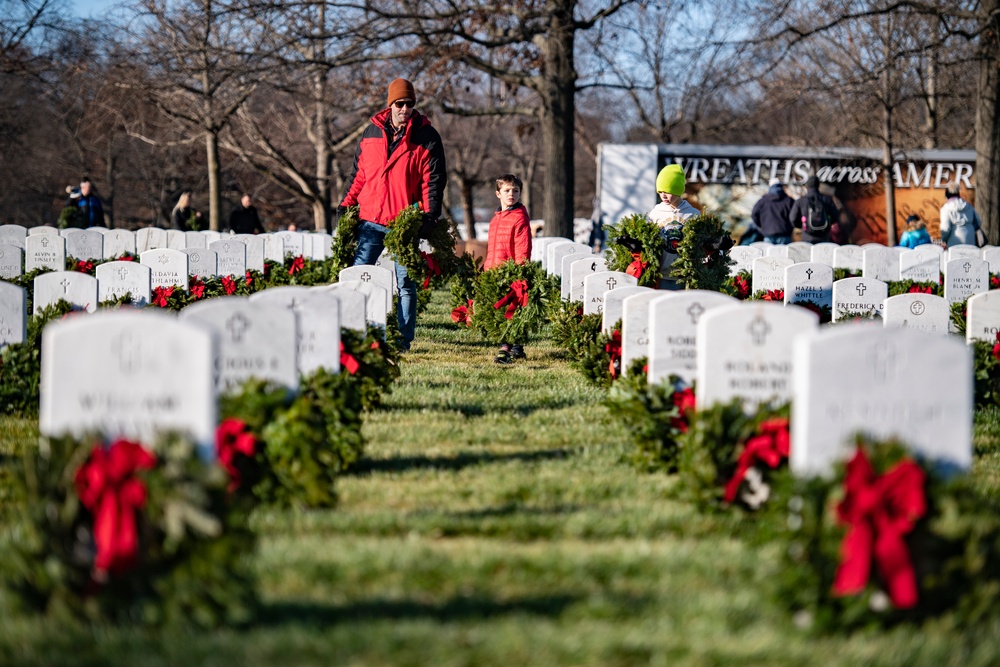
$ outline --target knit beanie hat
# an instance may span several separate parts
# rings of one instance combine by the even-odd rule
[[[387,98],[387,106],[391,105],[396,101],[402,99],[412,99],[416,103],[416,97],[414,88],[412,83],[405,79],[401,78],[397,78],[389,84]]]
[[[662,169],[657,176],[656,181],[656,188],[657,192],[665,192],[670,194],[679,196],[684,194],[686,183],[683,168],[678,164],[669,164]]]

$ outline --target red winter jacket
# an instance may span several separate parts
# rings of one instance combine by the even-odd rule
[[[427,117],[415,112],[407,125],[404,135],[389,157],[388,152],[391,129],[385,129],[390,123],[391,110],[387,108],[373,116],[358,145],[348,191],[341,203],[342,206],[360,205],[359,219],[386,225],[396,217],[401,210],[412,204],[419,204],[421,210],[436,218],[440,217],[443,190],[447,179],[444,153],[440,136]]]
[[[531,250],[531,241],[530,222],[527,210],[522,204],[518,203],[508,210],[497,210],[490,222],[489,229],[487,254],[484,266],[485,271],[512,259],[519,263],[524,263],[530,258]]]

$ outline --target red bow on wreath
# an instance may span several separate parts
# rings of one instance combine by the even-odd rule
[[[724,497],[725,502],[732,503],[735,499],[740,486],[749,469],[759,461],[764,463],[773,469],[778,467],[789,455],[790,444],[788,419],[776,418],[764,421],[760,424],[758,434],[752,437],[747,441],[738,461],[736,472],[726,486]]]
[[[223,421],[216,430],[216,452],[219,462],[229,475],[231,481],[227,488],[231,492],[238,489],[242,482],[239,470],[234,463],[238,454],[248,457],[253,457],[256,449],[256,440],[243,421],[231,418]]]
[[[687,433],[689,425],[689,419],[696,406],[696,400],[694,392],[692,388],[688,387],[682,390],[673,392],[672,401],[674,405],[678,410],[678,416],[671,419],[670,426],[676,429],[682,433]],[[644,373],[648,373],[648,366],[644,366]]]
[[[451,313],[451,318],[455,323],[464,324],[470,327],[472,326],[472,318],[473,300],[468,298],[466,305],[456,307]]]
[[[429,272],[423,283],[423,289],[428,289],[432,277],[442,276],[442,271],[439,264],[432,254],[420,251],[420,254],[423,258],[428,266]]]
[[[626,274],[635,277],[637,280],[640,279],[644,271],[648,266],[648,262],[641,261],[641,253],[632,252],[631,254],[633,261],[628,266],[626,270]]]
[[[341,340],[340,347],[340,366],[345,369],[352,375],[356,374],[360,367],[360,362],[351,354],[345,351],[345,346]],[[373,343],[373,349],[375,346]]]
[[[998,331],[996,335],[996,342],[992,350],[992,354],[995,359],[1000,363],[1000,331]]]
[[[510,289],[506,295],[494,304],[493,308],[498,309],[506,305],[505,319],[511,319],[518,307],[526,307],[528,304],[528,284],[526,280],[521,279],[511,282]]]
[[[924,488],[925,476],[921,466],[906,458],[881,477],[876,474],[863,450],[859,450],[847,465],[844,484],[845,496],[836,509],[839,522],[849,525],[841,545],[841,562],[834,580],[833,593],[842,596],[856,594],[863,590],[869,580],[872,561],[877,566],[893,605],[899,609],[913,608],[917,603],[918,593],[915,573],[904,538],[926,512]]]
[[[293,275],[298,272],[302,271],[304,268],[304,259],[302,255],[294,257],[290,266],[289,265],[288,274]]]
[[[144,484],[133,475],[138,471],[153,468],[156,458],[139,444],[125,440],[117,440],[106,449],[102,445],[95,446],[87,460],[76,472],[74,479],[78,497],[94,517],[93,534],[97,550],[94,567],[96,572],[123,572],[133,566],[138,552],[138,537],[135,513],[144,507],[147,499],[147,490]]]
[[[613,330],[611,341],[605,344],[605,352],[609,354],[610,358],[609,365],[609,373],[612,379],[617,379],[618,375],[618,369],[620,366],[622,348],[621,335],[620,330]]]

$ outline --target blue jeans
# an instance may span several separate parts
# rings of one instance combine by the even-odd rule
[[[791,243],[791,235],[775,235],[771,236],[765,236],[764,239],[765,242],[776,245],[787,245]]]
[[[399,293],[397,307],[398,323],[400,334],[403,339],[403,348],[408,349],[415,335],[416,310],[417,306],[417,292],[416,283],[408,277],[406,269],[402,264],[396,263],[395,268]],[[369,221],[362,221],[358,229],[358,240],[353,265],[374,265],[384,248],[384,238],[389,228]]]

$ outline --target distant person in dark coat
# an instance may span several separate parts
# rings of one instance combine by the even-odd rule
[[[765,242],[778,245],[785,245],[791,242],[793,228],[789,218],[794,201],[786,193],[780,179],[774,178],[769,181],[769,190],[755,205],[750,215],[754,223],[761,232]]]
[[[78,197],[72,196],[65,206],[70,207],[75,207],[78,213],[74,218],[75,225],[82,228],[93,227],[107,227],[101,199],[95,194],[92,182],[87,176],[81,179]]]
[[[806,182],[806,194],[795,201],[789,215],[789,221],[794,227],[802,230],[802,241],[812,243],[829,242],[833,224],[839,220],[839,212],[834,202],[830,197],[819,192],[819,179],[815,176],[810,176]]]
[[[260,220],[257,209],[252,204],[252,199],[250,193],[243,193],[240,206],[233,209],[229,215],[228,229],[237,234],[257,234],[266,232]]]
[[[202,212],[192,209],[191,204],[191,191],[183,191],[180,195],[178,201],[173,210],[171,216],[172,225],[175,229],[183,231],[201,231],[207,228],[202,221]]]

